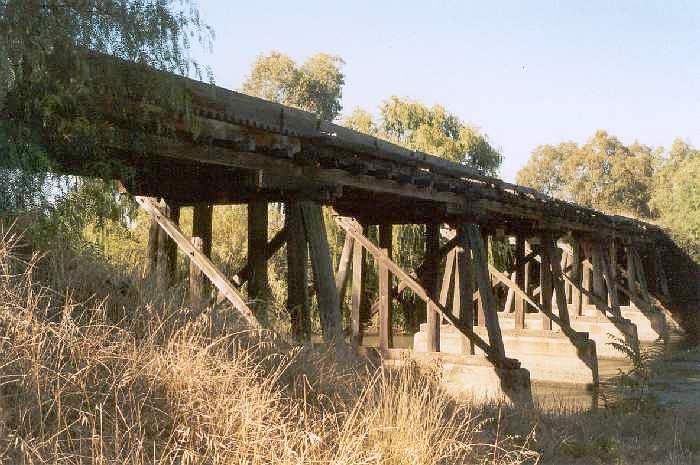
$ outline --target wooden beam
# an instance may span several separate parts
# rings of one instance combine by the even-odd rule
[[[595,304],[600,307],[599,303],[604,299],[606,300],[605,308],[609,308],[607,302],[607,296],[604,285],[604,267],[601,247],[596,244],[592,244],[591,249],[592,275],[592,295],[594,295],[598,298],[593,300]]]
[[[266,262],[270,260],[285,244],[288,240],[287,227],[285,226],[274,235],[266,245],[264,248],[263,255]],[[236,286],[240,288],[242,286],[249,280],[252,274],[252,267],[250,262],[247,262],[234,276],[232,280]]]
[[[250,300],[254,302],[253,308],[260,321],[267,321],[267,307],[270,294],[268,275],[268,268],[265,253],[268,243],[268,203],[264,201],[255,201],[248,204],[248,247],[247,256],[250,269],[250,277],[248,281],[248,295]]]
[[[472,330],[474,323],[474,283],[473,266],[470,248],[466,233],[460,225],[457,229],[458,246],[455,249],[455,291],[453,299],[453,305],[452,314],[466,327]],[[474,344],[470,339],[468,352],[474,355]]]
[[[582,294],[580,290],[582,280],[582,276],[584,271],[582,266],[581,253],[582,252],[579,240],[575,238],[573,240],[571,269],[570,274],[571,281],[577,285],[571,285],[571,298],[574,316],[583,316]]]
[[[670,294],[667,277],[663,262],[661,249],[657,248],[654,248],[654,261],[657,280],[657,288],[665,298],[669,298]]]
[[[146,251],[146,263],[144,273],[144,278],[148,280],[155,280],[158,272],[158,256],[159,246],[158,242],[160,233],[160,227],[157,221],[152,217],[149,222],[149,233]],[[157,199],[149,199],[152,203],[157,203]]]
[[[380,302],[379,313],[379,326],[380,333],[379,344],[381,349],[388,349],[393,347],[392,321],[393,321],[393,300],[391,280],[391,275],[384,261],[378,262],[379,282],[379,298]],[[388,260],[392,260],[393,226],[390,224],[383,224],[379,226],[379,246]]]
[[[203,252],[207,257],[211,258],[213,242],[212,244],[213,224],[213,206],[209,204],[198,203],[193,206],[193,237],[198,237],[202,238],[203,246]]]
[[[617,275],[613,271],[608,258],[607,257],[601,244],[595,244],[594,249],[598,249],[599,260],[602,268],[603,276],[607,285],[607,291],[609,306],[615,316],[621,316],[619,301],[619,297],[617,289],[617,281],[614,277]]]
[[[347,285],[349,278],[349,270],[353,252],[354,239],[350,236],[346,236],[345,240],[339,261],[337,271],[335,275],[335,281],[339,296],[341,307],[345,300]]]
[[[442,306],[447,306],[449,294],[451,289],[452,289],[453,277],[455,266],[455,259],[456,253],[454,249],[448,253],[445,262],[445,266],[442,278],[442,283],[440,288],[440,292],[439,301]]]
[[[206,256],[211,259],[212,243],[212,233],[213,209],[211,205],[203,204],[196,204],[193,209],[192,240],[194,247],[201,251]],[[207,285],[204,275],[201,271],[195,264],[191,262],[190,266],[189,287],[191,304],[194,310],[203,310],[208,303],[209,299]]]
[[[643,297],[647,301],[651,301],[648,289],[646,275],[646,270],[643,262],[637,250],[633,248],[633,254],[636,265],[637,274],[638,280],[639,278],[640,291]]]
[[[331,258],[321,206],[316,203],[304,201],[300,203],[310,253],[320,317],[324,340],[330,343],[338,343],[342,341],[342,318],[338,293],[335,283]]]
[[[549,249],[545,245],[547,240],[545,236],[542,239],[540,269],[540,303],[542,311],[541,315],[542,319],[542,330],[552,330],[552,318],[548,315],[552,314],[552,303],[553,289],[551,265],[552,258],[549,254]]]
[[[425,262],[427,263],[425,277],[425,285],[427,290],[433,296],[437,294],[437,274],[440,231],[440,224],[427,224],[425,230]],[[436,307],[428,302],[426,302],[426,311],[427,319],[426,323],[427,329],[426,333],[427,339],[427,347],[429,352],[440,352],[440,333],[441,319],[438,311]]]
[[[390,278],[389,271],[385,261],[380,260],[378,264],[379,310],[379,348],[383,350],[389,349],[393,346],[392,335],[392,329],[390,291]],[[388,259],[388,251],[385,249],[381,249],[386,256]]]
[[[603,298],[596,295],[590,290],[585,288],[582,285],[579,289],[582,293],[590,299],[591,304],[595,305],[603,314],[608,313],[614,315],[613,310],[607,305],[607,301]],[[567,275],[564,275],[564,279],[569,282],[572,286],[576,287],[578,285],[572,281]]]
[[[286,307],[290,317],[291,328],[294,338],[299,341],[309,341],[311,336],[311,323],[308,286],[308,248],[301,210],[298,202],[288,202],[285,206],[285,232],[287,246],[286,250],[287,266],[287,285],[288,293]]]
[[[248,325],[255,329],[264,329],[251,310],[247,305],[243,298],[223,274],[217,269],[215,265],[186,238],[175,223],[148,198],[135,196],[135,198],[138,204],[157,221],[163,231],[176,242],[177,246],[187,255],[192,262],[196,263],[217,289],[231,302],[234,307],[242,316]]]
[[[633,252],[634,251],[633,246],[629,245],[625,247],[625,251],[627,268],[625,274],[628,283],[628,287],[629,291],[628,294],[633,305],[635,305],[635,300],[639,299],[639,290],[637,280],[636,260],[635,260]]]
[[[206,307],[208,299],[206,296],[204,275],[199,267],[192,261],[190,262],[189,283],[189,294],[190,304],[194,312],[202,312]],[[204,254],[204,244],[201,237],[192,237],[192,246]]]
[[[510,359],[503,357],[477,334],[456,318],[445,308],[439,305],[431,296],[427,291],[424,286],[419,283],[399,266],[391,260],[382,256],[380,249],[361,233],[361,229],[357,223],[348,218],[337,217],[336,220],[341,227],[352,234],[356,242],[361,244],[376,260],[383,260],[386,264],[392,274],[402,281],[405,281],[407,285],[416,295],[416,296],[435,308],[438,313],[470,340],[480,349],[485,353],[487,357],[494,365],[504,368],[516,368],[520,367],[520,363],[516,360]]]
[[[514,271],[515,273],[515,284],[520,288],[527,292],[525,280],[526,263],[525,258],[525,241],[522,235],[516,236],[515,255],[516,266]],[[525,300],[521,295],[515,297],[515,329],[524,329],[525,325],[525,311],[526,309]]]
[[[174,282],[177,263],[177,245],[162,228],[159,230],[158,247],[158,269],[157,280],[159,288],[166,289],[171,286]],[[175,225],[179,225],[180,211],[179,206],[174,202],[162,199],[159,206],[163,212]]]
[[[365,298],[365,275],[364,270],[366,259],[366,253],[363,247],[357,243],[355,239],[350,233],[346,232],[347,236],[352,238],[354,242],[352,262],[352,282],[351,305],[351,341],[354,347],[361,345],[362,337],[361,317]],[[360,229],[360,234],[364,233],[364,229],[358,225]]]
[[[480,301],[482,302],[485,319],[485,323],[489,337],[490,344],[494,351],[501,357],[505,357],[505,351],[498,318],[496,301],[493,294],[489,271],[487,250],[485,246],[481,233],[477,227],[473,225],[464,226],[473,255],[475,274],[479,291]]]
[[[569,315],[565,289],[565,282],[563,278],[563,273],[561,267],[561,258],[558,251],[561,250],[556,247],[556,243],[552,237],[548,236],[544,245],[547,250],[552,273],[552,282],[556,299],[559,317],[563,324],[570,327],[570,319]]]

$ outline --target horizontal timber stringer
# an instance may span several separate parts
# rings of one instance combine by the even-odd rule
[[[493,347],[457,318],[443,305],[431,297],[425,288],[393,261],[387,257],[385,253],[362,234],[360,225],[352,219],[344,217],[336,217],[336,222],[349,236],[353,238],[355,247],[360,246],[364,249],[382,266],[386,267],[391,274],[395,276],[409,288],[422,300],[429,306],[433,308],[446,320],[477,347],[483,351],[488,359],[497,367],[513,369],[521,367],[519,361],[501,356]]]
[[[192,112],[187,118],[164,111],[156,127],[171,128],[163,139],[134,129],[128,116],[129,102],[120,102],[120,117],[104,111],[118,134],[113,145],[113,157],[133,168],[131,176],[123,180],[131,192],[137,195],[167,198],[185,205],[196,202],[230,204],[261,200],[276,201],[311,200],[332,206],[342,215],[356,218],[363,224],[394,224],[425,223],[477,224],[485,231],[499,229],[514,233],[542,229],[626,238],[637,243],[653,242],[662,231],[655,226],[628,218],[607,215],[585,207],[548,197],[530,188],[516,185],[479,173],[476,169],[419,151],[415,151],[320,119],[314,114],[232,91],[213,85],[161,72],[96,53],[88,52],[89,63],[97,72],[106,67],[123,68],[137,76],[141,73],[168,76],[190,96]],[[67,173],[80,174],[86,172],[79,160],[64,168]],[[136,112],[141,111],[137,105],[131,104]]]

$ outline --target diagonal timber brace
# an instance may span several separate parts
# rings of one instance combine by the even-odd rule
[[[160,211],[160,210],[149,198],[137,196],[135,200],[160,226],[164,232],[173,239],[177,245],[188,257],[207,277],[211,282],[219,291],[239,312],[248,324],[255,329],[264,329],[242,297],[221,271],[200,251],[199,251],[174,223]]]
[[[451,312],[430,296],[424,287],[388,257],[366,237],[362,234],[360,225],[350,218],[336,217],[337,224],[353,238],[356,246],[360,245],[372,255],[374,259],[381,262],[398,279],[402,281],[420,298],[435,309],[440,315],[461,332],[464,336],[485,353],[487,358],[497,367],[513,369],[520,367],[520,361],[507,358],[501,355],[469,327],[451,314]]]

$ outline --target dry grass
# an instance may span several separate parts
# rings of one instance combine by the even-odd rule
[[[0,241],[0,457],[3,463],[94,463],[261,464],[332,463],[336,464],[477,463],[492,459],[492,446],[480,446],[480,421],[470,407],[453,402],[430,381],[407,371],[387,374],[362,361],[308,348],[281,348],[245,331],[227,309],[218,309],[189,321],[181,321],[177,299],[143,298],[148,288],[122,290],[126,277],[107,282],[94,262],[64,253],[23,261],[12,255],[12,239],[6,234]],[[497,463],[518,463],[530,454],[525,448],[503,453]],[[71,283],[71,293],[56,293],[47,283]],[[130,314],[124,314],[124,306],[130,305]]]
[[[456,402],[439,389],[434,380],[409,369],[395,372],[384,371],[351,356],[307,347],[282,347],[244,329],[229,308],[216,308],[194,319],[181,318],[188,312],[177,289],[165,296],[139,279],[132,279],[97,258],[56,248],[44,257],[16,257],[17,238],[0,233],[0,464],[41,464],[383,464],[656,463],[693,463],[700,448],[690,412],[671,415],[664,411],[625,413],[605,410],[586,413],[556,412],[500,405],[475,405]]]

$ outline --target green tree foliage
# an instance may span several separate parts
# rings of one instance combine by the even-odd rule
[[[208,45],[212,33],[200,20],[197,8],[188,0],[0,0],[0,208],[20,210],[43,208],[55,204],[61,191],[48,173],[58,171],[63,164],[82,167],[86,175],[109,177],[122,167],[113,164],[104,154],[116,135],[111,121],[126,121],[143,134],[143,140],[134,139],[135,146],[142,146],[158,126],[154,122],[163,108],[183,112],[186,108],[187,99],[175,80],[151,73],[142,73],[146,66],[182,75],[193,74],[201,77],[204,71],[188,56],[193,39]],[[144,66],[129,69],[99,57],[98,53],[137,63]],[[87,185],[76,181],[71,192]]]
[[[413,150],[417,150],[475,168],[485,174],[496,175],[502,161],[502,156],[489,142],[487,137],[476,128],[465,123],[458,117],[439,105],[429,107],[416,101],[392,96],[381,104],[379,108],[380,119],[375,120],[369,112],[359,108],[342,121],[344,125],[357,131],[381,138]],[[394,250],[395,260],[405,269],[417,270],[424,260],[425,244],[424,225],[403,225],[396,228],[394,236]],[[414,299],[417,308],[407,310],[405,317],[408,321],[408,313],[419,311],[418,299]],[[420,316],[411,323],[421,322],[424,316]],[[411,331],[409,322],[404,320],[404,325]]]
[[[274,51],[267,55],[260,55],[254,63],[249,76],[242,87],[244,93],[287,105],[296,107],[315,113],[321,118],[329,121],[335,119],[342,109],[341,101],[342,95],[342,89],[345,83],[341,69],[345,62],[340,57],[324,53],[319,53],[311,57],[299,66],[288,56],[282,53]]]
[[[654,181],[651,205],[655,214],[663,224],[670,228],[679,244],[694,257],[696,262],[700,263],[700,151],[680,140],[676,140],[667,156],[662,160]]]
[[[346,126],[364,133],[377,136],[411,149],[421,151],[476,168],[486,174],[496,175],[502,161],[502,156],[489,142],[487,138],[477,128],[467,125],[458,117],[439,105],[429,107],[414,101],[393,96],[381,104],[379,110],[381,117],[379,122],[375,122],[369,113],[361,109],[357,109],[343,122]]]
[[[636,143],[626,146],[613,136],[604,131],[598,131],[586,144],[579,146],[572,142],[566,142],[556,145],[543,145],[536,148],[527,164],[517,175],[517,183],[537,189],[552,196],[610,213],[630,215],[649,218],[651,213],[649,204],[655,166],[659,152],[647,146]]]
[[[637,143],[626,146],[616,138],[603,131],[599,131],[581,147],[572,142],[537,147],[526,165],[517,175],[517,182],[534,188],[555,197],[574,202],[612,214],[623,214],[656,221],[669,229],[676,240],[683,249],[700,263],[700,151],[677,139],[666,154],[662,148],[653,148]]]

